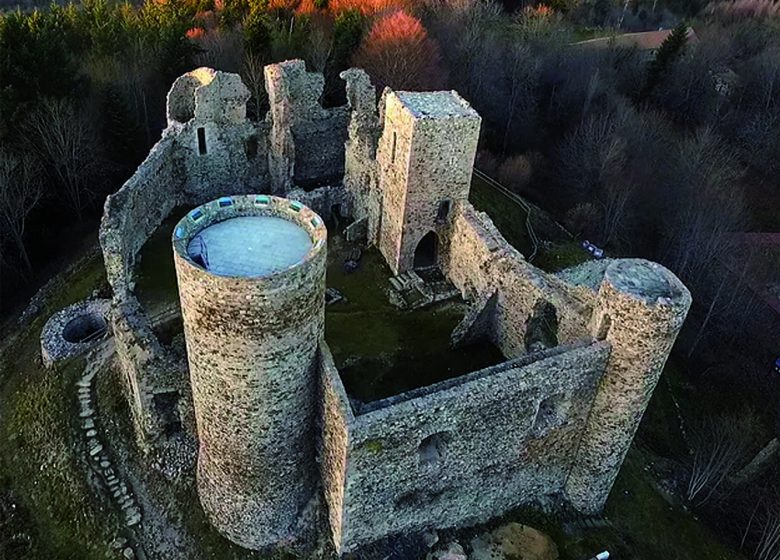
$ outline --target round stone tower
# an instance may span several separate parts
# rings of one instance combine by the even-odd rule
[[[211,523],[230,540],[249,549],[305,546],[312,523],[306,514],[316,498],[315,434],[317,354],[324,330],[326,251],[327,231],[320,217],[299,202],[263,195],[224,197],[192,210],[175,226],[173,244],[199,443],[197,478],[200,501]]]
[[[609,264],[600,285],[590,324],[593,337],[610,342],[611,352],[591,409],[586,430],[567,483],[566,492],[573,505],[582,512],[593,514],[601,512],[628,450],[691,304],[691,296],[684,284],[670,271],[661,265],[641,259],[619,259]]]

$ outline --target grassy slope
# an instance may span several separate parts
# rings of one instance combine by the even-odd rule
[[[46,319],[56,310],[85,298],[105,282],[102,261],[96,253],[75,276],[56,289],[43,312],[3,349],[3,360],[0,366],[0,485],[13,493],[15,506],[28,513],[23,522],[12,526],[13,531],[30,535],[30,544],[13,550],[14,556],[24,558],[90,559],[105,558],[106,547],[116,533],[116,518],[97,499],[87,485],[81,458],[78,435],[75,391],[73,384],[83,365],[82,360],[75,360],[56,372],[44,370],[40,363],[39,333]],[[0,537],[0,558],[4,554]]]

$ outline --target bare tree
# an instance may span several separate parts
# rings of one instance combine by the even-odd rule
[[[766,507],[760,518],[760,533],[759,540],[753,557],[757,560],[780,560],[780,508],[775,503],[774,505]]]
[[[746,457],[749,434],[755,423],[754,414],[751,410],[748,413],[711,418],[707,418],[690,427],[690,440],[692,447],[692,459],[686,493],[686,497],[689,502],[701,505],[718,496],[724,481],[735,472]]]
[[[328,18],[316,14],[313,18],[309,25],[309,30],[305,48],[306,60],[316,72],[324,73],[325,67],[330,57],[333,46],[333,30],[332,21]]]
[[[518,41],[512,43],[507,49],[505,57],[505,72],[508,94],[506,102],[505,124],[502,148],[502,153],[506,154],[510,143],[512,131],[518,116],[523,120],[533,122],[536,110],[536,101],[534,90],[538,82],[539,62],[537,58],[532,55],[529,47],[523,43]]]
[[[426,13],[426,21],[429,22],[431,31],[441,45],[448,45],[442,53],[448,60],[450,67],[460,69],[452,77],[457,89],[469,99],[474,99],[483,94],[486,83],[491,81],[491,73],[485,66],[494,59],[488,55],[494,51],[494,30],[502,28],[504,20],[500,4],[494,0],[427,0],[420,2]]]
[[[745,211],[741,190],[734,187],[742,172],[732,150],[725,146],[712,129],[706,128],[679,143],[676,160],[672,164],[674,168],[672,180],[666,198],[669,204],[662,216],[664,228],[668,235],[662,260],[688,283],[695,284],[709,277],[711,266],[726,249],[732,232],[739,231],[743,223]]]
[[[93,180],[98,174],[101,159],[97,157],[98,142],[94,131],[85,115],[79,114],[73,105],[65,100],[44,100],[38,109],[32,112],[23,129],[27,134],[28,147],[36,153],[43,164],[58,181],[78,219],[80,219],[87,204],[94,193]]]
[[[380,92],[386,86],[397,89],[426,90],[440,88],[446,80],[438,43],[430,37],[419,19],[402,11],[395,11],[379,17],[362,39],[360,45],[353,56],[353,65],[367,70]]]
[[[239,70],[243,56],[243,37],[237,31],[223,28],[208,29],[198,41],[199,46],[204,50],[196,56],[196,63],[225,71],[235,72]]]
[[[605,245],[610,243],[624,230],[636,188],[637,178],[626,172],[629,159],[627,134],[635,122],[631,111],[619,111],[612,114],[604,114],[584,119],[578,128],[566,137],[559,148],[558,173],[562,180],[578,197],[590,201],[599,211],[600,223],[599,242]]]
[[[26,155],[16,156],[2,150],[0,154],[0,229],[6,233],[15,245],[26,272],[31,273],[32,267],[24,241],[27,217],[41,198],[42,192],[40,177],[40,169],[31,157]]]
[[[245,56],[242,72],[242,79],[249,89],[251,94],[250,103],[249,101],[250,116],[256,120],[260,120],[263,114],[263,108],[266,102],[267,96],[264,86],[264,62],[260,56],[251,52],[247,52]]]

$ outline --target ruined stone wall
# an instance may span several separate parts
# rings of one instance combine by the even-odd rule
[[[338,219],[349,215],[350,201],[346,194],[345,190],[339,185],[325,186],[309,191],[298,188],[294,189],[287,193],[286,197],[292,200],[296,200],[302,203],[311,209],[326,221],[331,219],[334,212],[339,211]]]
[[[328,509],[328,518],[332,541],[340,544],[342,537],[344,500],[349,442],[354,416],[349,400],[327,344],[322,340],[320,347],[319,363],[320,381],[320,436],[318,452],[323,493]]]
[[[271,188],[270,161],[285,154],[272,154],[269,137],[273,124],[273,112],[266,122],[252,123],[246,117],[246,103],[250,94],[238,75],[201,68],[181,76],[174,82],[167,98],[168,125],[162,137],[136,172],[117,192],[107,198],[100,230],[100,237],[108,279],[114,293],[113,328],[121,334],[117,337],[117,355],[125,375],[139,443],[145,448],[161,433],[151,398],[155,394],[180,386],[180,411],[186,426],[191,426],[191,394],[187,384],[186,367],[158,342],[133,292],[138,255],[144,244],[176,206],[197,205],[224,195],[268,192]],[[345,115],[332,120],[329,113],[319,121],[314,114],[302,114],[294,119],[301,124],[295,137],[315,151],[318,137],[326,136],[330,149],[344,140],[338,140],[342,124],[346,131]],[[331,186],[312,192],[300,192],[300,198],[328,215],[334,205],[346,203],[342,189]],[[312,174],[338,175],[338,157],[333,160],[327,151],[319,150],[320,156],[329,161],[331,167],[302,166]],[[283,99],[288,93],[286,81],[273,94],[284,106],[297,107],[296,103]],[[144,358],[138,347],[153,348],[154,360]],[[306,123],[317,120],[312,130],[312,140],[306,137]],[[335,127],[329,137],[322,126]],[[290,190],[291,183],[282,188]]]
[[[527,262],[520,253],[508,244],[485,214],[476,211],[469,202],[455,205],[451,224],[446,234],[446,253],[442,259],[442,267],[450,280],[467,296],[476,301],[496,292],[495,310],[487,336],[509,357],[517,356],[529,350],[529,326],[541,307],[549,304],[555,311],[557,343],[570,343],[590,336],[589,322],[590,310],[580,299],[575,299],[561,280],[543,272]]]
[[[366,220],[366,241],[369,246],[377,243],[380,219],[382,194],[379,188],[376,154],[381,127],[376,104],[376,92],[367,74],[361,69],[350,69],[339,74],[346,82],[347,100],[352,111],[348,129],[348,138],[345,144],[345,160],[344,189],[351,200],[352,216],[355,221]]]
[[[146,241],[179,202],[184,182],[184,169],[175,149],[176,141],[172,135],[166,135],[158,142],[133,176],[114,194],[107,197],[99,234],[108,280],[114,292],[115,298],[125,298],[133,289],[137,254]]]
[[[609,344],[598,343],[570,348],[551,349],[437,385],[375,403],[355,418],[349,432],[349,447],[343,503],[341,552],[347,551],[393,533],[459,526],[486,520],[519,505],[540,502],[561,493],[583,430],[594,392],[609,355]]]
[[[691,304],[690,292],[675,275],[660,265],[640,259],[613,260],[607,267],[599,289],[597,303],[590,324],[592,336],[609,342],[612,348],[606,370],[597,393],[571,477],[567,483],[566,492],[572,504],[581,511],[588,513],[600,512],[604,505],[677,336]]]
[[[305,546],[316,526],[308,511],[316,502],[317,472],[315,454],[319,344],[323,337],[327,231],[321,219],[309,209],[275,197],[234,196],[230,205],[222,206],[216,201],[197,208],[177,224],[174,236],[174,251],[199,443],[197,479],[200,501],[212,525],[233,542],[252,549],[281,546]],[[271,215],[292,221],[309,233],[313,246],[302,261],[283,271],[265,277],[231,277],[214,275],[191,261],[187,253],[187,244],[200,229],[233,216]]]
[[[295,185],[306,187],[329,183],[339,182],[344,174],[344,146],[349,118],[349,107],[326,109],[320,104],[324,86],[324,77],[320,74],[307,72],[303,60],[291,60],[265,67],[265,83],[270,105],[268,117],[271,124],[269,139],[271,149],[269,162],[274,194],[287,193]]]
[[[240,194],[267,191],[270,180],[268,165],[268,124],[250,122],[246,116],[246,104],[251,94],[237,74],[221,72],[206,68],[199,68],[175,80],[168,97],[169,131],[176,136],[176,152],[183,162],[184,196],[192,205],[198,205],[225,193]],[[189,103],[185,110],[176,107]],[[177,118],[187,118],[180,122]]]
[[[193,434],[195,433],[194,415],[188,381],[186,363],[160,344],[135,297],[130,297],[114,304],[112,321],[117,363],[123,375],[123,379],[128,392],[128,399],[136,437],[142,449],[148,448],[156,438],[162,434],[165,427],[161,422],[159,415],[155,413],[154,400],[155,393],[174,392],[180,396],[176,406],[183,428]]]

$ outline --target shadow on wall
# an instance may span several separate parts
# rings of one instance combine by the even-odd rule
[[[533,311],[526,324],[526,330],[524,338],[525,350],[531,352],[546,348],[554,347],[558,345],[558,321],[556,309],[550,302],[540,300],[535,305]]]

